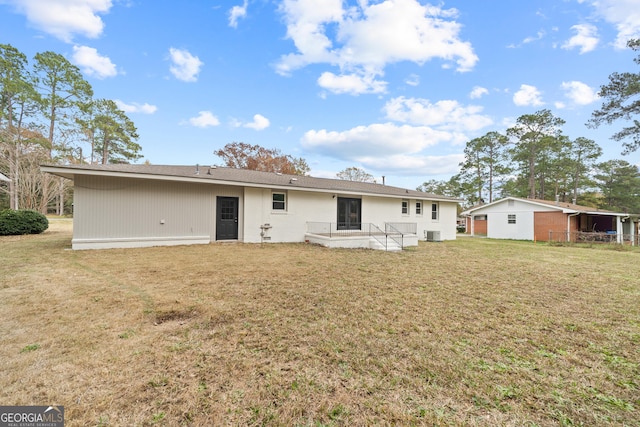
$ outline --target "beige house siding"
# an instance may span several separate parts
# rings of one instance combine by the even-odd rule
[[[134,242],[146,242],[150,245],[165,244],[208,243],[215,231],[215,199],[212,186],[187,183],[92,176],[78,176],[75,181],[74,190],[74,233],[72,244],[74,248],[125,247]],[[234,189],[237,196],[238,189]]]

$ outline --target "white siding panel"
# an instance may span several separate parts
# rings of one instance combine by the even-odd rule
[[[527,240],[533,240],[533,235],[534,229],[533,222],[534,216],[533,212],[492,212],[487,214],[487,237],[491,238],[502,239]],[[512,214],[516,216],[516,224],[508,224],[508,214]]]
[[[244,230],[245,242],[261,242],[260,225],[270,224],[272,228],[267,232],[271,242],[303,242],[307,228],[307,222],[337,223],[337,199],[340,194],[322,193],[291,190],[287,192],[287,212],[272,211],[272,191],[268,189],[246,188],[244,201],[245,205],[245,225]],[[362,215],[361,219],[363,223],[372,223],[383,229],[385,223],[402,222],[417,223],[417,236],[423,238],[425,230],[440,231],[442,240],[451,240],[456,238],[456,226],[457,202],[439,202],[439,216],[437,220],[431,220],[431,201],[423,201],[423,215],[415,215],[415,201],[411,200],[409,216],[401,213],[401,199],[370,196],[362,196]]]
[[[510,206],[507,199],[503,200],[489,206],[479,208],[474,211],[473,215],[484,215],[492,212],[511,213],[523,212],[540,211],[557,211],[557,208],[540,204],[534,204],[519,200],[510,200],[514,203]]]
[[[245,188],[245,242],[261,242],[260,226],[264,224],[270,224],[272,228],[267,232],[271,242],[303,242],[308,222],[336,222],[337,212],[337,200],[333,198],[332,194],[289,190],[287,194],[286,211],[273,211],[272,206],[272,191],[269,189]]]
[[[457,203],[453,202],[434,202],[438,204],[438,218],[434,220],[431,214],[431,206],[433,202],[429,200],[422,200],[422,215],[417,215],[415,209],[415,204],[416,200],[409,200],[409,214],[402,214],[402,200],[379,197],[364,197],[362,209],[363,213],[362,221],[373,223],[384,229],[384,223],[417,223],[417,234],[420,239],[424,239],[425,231],[439,231],[441,235],[441,240],[456,240],[456,232]]]

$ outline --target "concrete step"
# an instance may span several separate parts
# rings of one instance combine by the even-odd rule
[[[370,248],[373,249],[377,250],[396,251],[402,251],[402,249],[400,245],[394,241],[390,239],[387,242],[387,248],[385,249],[384,245],[381,243],[376,239],[372,237],[370,240]]]

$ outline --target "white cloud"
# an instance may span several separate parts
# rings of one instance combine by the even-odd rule
[[[546,33],[544,30],[539,30],[536,34],[535,36],[531,36],[527,37],[524,39],[518,44],[511,43],[505,47],[509,48],[519,48],[523,46],[521,45],[532,43],[532,42],[540,40],[545,37]]]
[[[80,67],[81,67],[83,72],[90,76],[94,76],[100,79],[117,76],[116,66],[111,62],[110,58],[100,55],[95,48],[84,46],[73,46],[73,62]]]
[[[157,106],[153,105],[147,103],[141,104],[134,102],[131,104],[127,104],[119,99],[115,99],[114,101],[118,107],[120,109],[126,113],[135,113],[152,114],[157,111]]]
[[[229,14],[229,27],[237,28],[238,19],[246,17],[248,4],[248,0],[244,0],[243,5],[241,6],[234,6],[230,9]]]
[[[561,47],[567,50],[578,47],[580,48],[580,55],[594,50],[599,42],[599,39],[597,35],[597,29],[594,25],[588,24],[579,24],[571,27],[576,33],[576,34],[564,43]]]
[[[244,124],[243,126],[247,128],[250,128],[258,131],[263,130],[269,127],[270,125],[270,120],[260,114],[255,114],[253,117],[253,122]]]
[[[562,82],[561,87],[565,92],[565,96],[571,100],[574,104],[581,105],[588,105],[598,100],[599,96],[597,95],[597,91],[592,88],[586,84],[578,81],[572,81],[568,82]]]
[[[421,155],[417,156],[397,155],[390,156],[386,158],[372,158],[364,157],[359,160],[366,167],[377,170],[383,170],[401,175],[405,174],[410,175],[452,175],[459,172],[459,164],[464,161],[464,154],[451,154],[453,155],[435,156]]]
[[[405,79],[405,83],[408,85],[413,86],[418,86],[420,83],[420,76],[416,74],[411,74]]]
[[[538,106],[545,105],[541,98],[541,92],[534,86],[522,84],[519,90],[513,94],[513,101],[515,105],[520,106]]]
[[[377,158],[386,158],[393,155],[418,153],[424,149],[444,141],[450,141],[452,137],[450,132],[438,131],[426,126],[397,125],[392,123],[383,123],[364,126],[358,126],[345,131],[311,130],[306,132],[302,139],[302,144],[305,148],[319,153],[346,160],[359,161],[366,156]]]
[[[260,114],[254,114],[252,122],[243,122],[235,118],[231,118],[229,124],[232,127],[236,128],[243,127],[253,129],[258,131],[266,129],[270,126],[270,120],[262,115]]]
[[[481,114],[483,108],[479,106],[464,106],[453,100],[443,100],[433,103],[426,99],[398,97],[390,100],[385,104],[384,109],[387,118],[400,122],[424,126],[433,126],[440,130],[455,131],[463,133],[470,131],[476,131],[494,123],[489,117]]]
[[[597,13],[606,21],[614,25],[618,32],[614,45],[617,49],[624,49],[628,40],[634,38],[640,38],[640,6],[637,0],[591,0],[589,1],[595,9]]]
[[[543,30],[539,30],[536,34],[535,36],[530,36],[523,39],[522,43],[525,44],[531,43],[535,41],[541,40],[546,34],[547,33]]]
[[[371,4],[366,1],[359,1],[357,5],[344,9],[342,0],[327,0],[320,2],[313,0],[284,0],[280,9],[284,15],[287,26],[287,37],[293,41],[297,51],[281,57],[276,67],[278,73],[285,75],[310,64],[324,64],[340,68],[340,75],[324,73],[318,81],[325,84],[327,89],[348,86],[349,90],[342,89],[337,93],[377,93],[385,83],[376,79],[384,74],[384,68],[391,63],[409,61],[419,64],[438,58],[456,64],[457,70],[462,72],[472,70],[478,59],[470,44],[459,39],[461,25],[454,20],[457,14],[456,9],[443,9],[439,6],[423,5],[417,0],[386,0]],[[354,84],[375,83],[375,86]],[[363,92],[355,92],[359,86]]]
[[[485,95],[486,95],[490,92],[486,88],[479,86],[475,86],[472,90],[469,96],[472,99],[478,99]]]
[[[410,175],[452,174],[458,172],[458,164],[463,160],[460,154],[440,156],[434,156],[426,155],[423,151],[441,142],[453,142],[457,135],[448,132],[438,131],[426,126],[397,125],[392,123],[382,123],[365,126],[360,126],[341,132],[322,130],[311,130],[305,133],[302,139],[302,144],[307,150],[315,152],[348,162],[360,164],[365,168]]]
[[[388,101],[383,109],[389,122],[354,127],[345,131],[310,130],[305,133],[302,139],[302,144],[307,150],[348,162],[356,162],[367,168],[404,173],[436,174],[457,172],[458,164],[461,160],[461,155],[430,156],[426,152],[429,148],[439,144],[446,144],[450,146],[462,145],[469,140],[468,134],[494,123],[489,117],[481,114],[482,106],[463,106],[456,101],[444,100],[433,103],[425,99],[398,97]]]
[[[384,93],[386,90],[386,82],[376,80],[371,76],[362,76],[354,74],[342,75],[338,76],[330,72],[325,72],[318,78],[318,85],[323,88],[337,94],[341,94],[345,93],[355,95],[367,93]]]
[[[187,123],[197,127],[204,128],[215,126],[218,126],[220,123],[217,117],[213,115],[210,111],[200,111],[198,116],[190,118]]]
[[[36,28],[54,36],[66,42],[71,42],[75,33],[91,38],[96,38],[103,32],[104,24],[98,14],[103,14],[108,12],[112,6],[112,0],[5,0],[5,2],[14,5],[18,12],[25,15],[29,23]]]
[[[169,51],[172,64],[170,67],[170,72],[178,79],[187,82],[195,82],[203,64],[198,57],[193,55],[186,50],[170,48]]]

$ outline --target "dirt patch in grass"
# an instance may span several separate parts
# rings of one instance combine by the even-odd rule
[[[1,360],[0,402],[19,405],[64,404],[68,426],[101,425],[505,425],[638,425],[640,421],[640,279],[640,252],[558,247],[532,243],[470,239],[435,244],[422,243],[417,249],[400,253],[359,250],[333,250],[304,244],[268,245],[222,245],[95,251],[70,251],[70,228],[53,229],[17,240],[0,238],[0,272]]]
[[[178,310],[173,309],[166,311],[156,311],[155,316],[155,320],[154,324],[157,325],[167,322],[175,321],[184,322],[184,321],[192,318],[198,314],[195,310]]]

